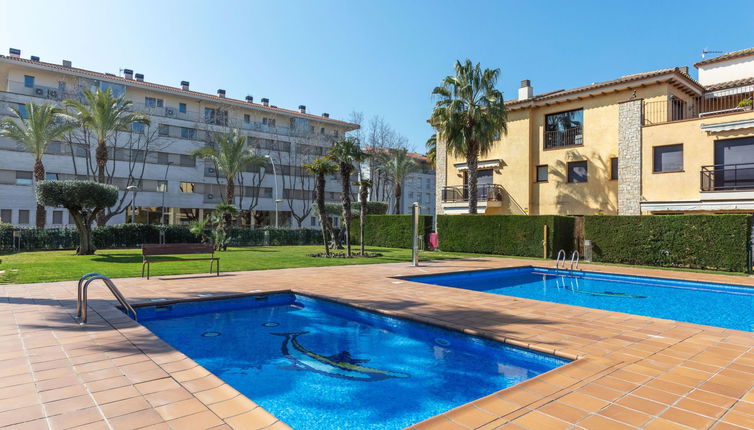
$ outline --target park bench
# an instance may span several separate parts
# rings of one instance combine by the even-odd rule
[[[144,277],[145,267],[148,280],[150,276],[150,267],[151,263],[165,262],[170,261],[193,261],[206,260],[210,261],[210,267],[209,272],[212,274],[214,263],[217,262],[216,272],[219,277],[220,265],[220,258],[214,256],[214,246],[210,244],[142,244],[142,251],[143,260],[142,267],[142,277]],[[156,256],[177,255],[187,255],[189,254],[195,255],[200,254],[206,254],[209,256],[194,258],[151,258]]]

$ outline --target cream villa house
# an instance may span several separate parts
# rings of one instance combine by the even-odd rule
[[[509,115],[508,132],[479,163],[479,212],[487,214],[561,214],[566,215],[615,214],[625,215],[700,212],[754,212],[754,113],[751,101],[754,94],[754,47],[725,54],[696,63],[699,80],[690,77],[686,66],[629,75],[572,89],[535,94],[529,80],[522,81],[517,99],[507,102]],[[437,213],[451,214],[468,212],[465,160],[451,157],[438,145],[437,168]]]

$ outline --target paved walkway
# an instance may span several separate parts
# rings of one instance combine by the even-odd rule
[[[115,282],[134,303],[157,298],[178,299],[195,298],[200,294],[234,294],[261,291],[291,290],[482,335],[513,344],[579,359],[558,369],[415,425],[417,429],[463,429],[472,428],[551,429],[570,428],[603,429],[637,428],[662,429],[705,428],[728,429],[754,428],[754,333],[737,331],[409,282],[397,283],[393,276],[541,264],[531,260],[484,258],[425,263],[420,269],[398,264],[291,269],[223,274],[220,278],[197,275],[120,279]],[[82,328],[75,321],[75,282],[41,284],[0,285],[0,427],[18,429],[76,428],[81,429],[223,429],[281,429],[289,427],[118,311],[102,286],[91,289],[90,324]],[[585,265],[586,270],[734,283],[754,286],[753,278],[743,277]]]

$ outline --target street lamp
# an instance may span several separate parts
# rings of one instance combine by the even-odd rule
[[[275,228],[279,228],[279,215],[278,206],[282,199],[277,198],[279,197],[277,189],[277,177],[275,165],[273,158],[269,155],[265,155],[265,158],[269,159],[271,163],[273,168],[274,182],[274,187],[273,196],[275,203]]]
[[[135,202],[135,194],[138,189],[138,187],[131,185],[132,186],[127,186],[126,189],[128,191],[134,192],[134,196],[132,197],[131,206],[131,224],[135,223],[135,210],[134,206]]]
[[[169,167],[175,163],[171,162],[168,162],[166,166],[164,181],[162,191],[161,215],[161,225],[165,224],[164,218],[165,204],[165,193],[167,190],[167,179],[168,175]]]

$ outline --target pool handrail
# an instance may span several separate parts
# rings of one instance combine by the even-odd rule
[[[570,270],[574,270],[574,263],[577,271],[579,269],[580,257],[580,253],[576,250],[574,250],[571,255]]]
[[[133,319],[137,321],[137,315],[135,310],[127,301],[120,291],[114,284],[111,279],[104,275],[95,272],[91,272],[84,275],[79,281],[78,286],[77,315],[80,319],[80,324],[84,324],[87,323],[87,308],[88,300],[87,293],[89,284],[97,280],[102,280],[126,312],[127,316],[129,313],[133,315]]]
[[[562,259],[563,267],[564,269],[565,265],[566,253],[564,249],[560,249],[557,255],[555,267],[557,270],[560,266],[561,259],[561,255],[562,255]]]

